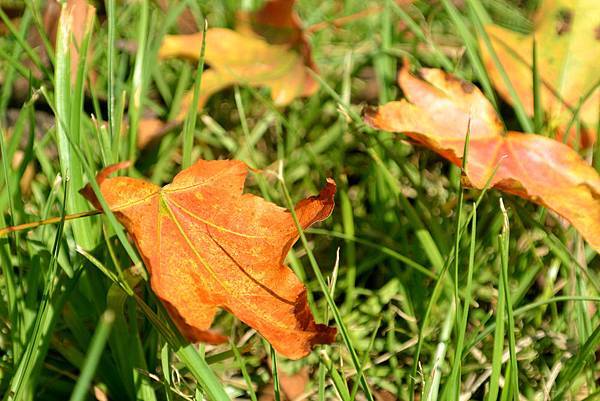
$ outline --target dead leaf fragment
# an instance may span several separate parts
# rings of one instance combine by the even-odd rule
[[[600,3],[596,0],[544,0],[534,18],[534,31],[528,35],[517,33],[491,24],[485,28],[492,41],[493,47],[526,109],[527,113],[533,116],[534,108],[532,69],[532,50],[535,37],[537,49],[538,69],[541,80],[541,105],[548,115],[551,127],[556,128],[559,138],[569,134],[569,143],[588,148],[594,143],[597,133],[598,114],[600,107],[600,95],[598,61],[600,54],[600,41],[596,35],[600,26]],[[505,100],[512,103],[509,92],[485,44],[481,43],[482,54],[488,72],[494,85]],[[573,124],[569,133],[565,133],[581,100],[592,92],[579,109],[579,118],[582,124],[580,141],[575,142],[576,129]]]
[[[284,263],[285,256],[299,236],[290,212],[251,194],[242,194],[248,167],[241,161],[200,161],[180,172],[171,183],[162,188],[142,180],[127,177],[105,178],[123,164],[107,168],[98,175],[97,180],[108,205],[133,238],[150,273],[152,289],[163,302],[180,329],[190,340],[217,343],[223,342],[226,338],[209,330],[218,307],[225,309],[262,334],[282,355],[295,359],[306,356],[315,344],[331,343],[335,338],[336,329],[315,323],[307,302],[305,286]],[[328,217],[334,206],[335,182],[329,179],[319,195],[305,199],[297,204],[295,210],[301,225],[307,227]],[[88,185],[81,193],[98,208],[99,203]]]
[[[456,164],[461,166],[466,134],[470,122],[470,136],[466,174],[468,181],[476,188],[482,189],[495,170],[490,186],[522,197],[548,207],[569,221],[596,250],[600,249],[600,175],[573,150],[559,141],[538,135],[515,132],[506,132],[491,105],[478,88],[438,69],[419,69],[422,80],[409,73],[409,66],[405,65],[399,75],[399,84],[407,98],[388,103],[375,109],[365,110],[364,120],[373,127],[387,131],[402,132]]]

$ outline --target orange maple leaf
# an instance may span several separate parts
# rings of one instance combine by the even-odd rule
[[[263,335],[279,353],[293,359],[306,356],[315,344],[332,343],[336,329],[316,323],[308,306],[305,286],[283,262],[299,235],[290,212],[251,194],[242,194],[248,167],[241,161],[200,161],[177,174],[171,183],[162,188],[146,181],[127,177],[106,178],[123,164],[106,168],[96,176],[101,191],[111,209],[133,238],[150,274],[152,289],[162,301],[179,328],[189,340],[216,343],[224,342],[225,337],[209,330],[218,308],[226,309]],[[328,217],[334,208],[335,181],[329,179],[319,195],[302,200],[294,207],[301,226],[305,228]],[[98,201],[89,185],[81,193],[99,209]]]
[[[600,175],[573,150],[559,141],[538,135],[515,132],[506,132],[494,109],[477,87],[441,70],[423,68],[418,71],[423,80],[411,75],[407,63],[399,74],[399,84],[407,99],[388,103],[375,109],[365,109],[364,119],[372,127],[388,131],[402,132],[460,166],[462,161],[466,135],[470,125],[470,136],[466,169],[466,179],[476,188],[482,189],[491,177],[491,186],[536,202],[553,210],[573,224],[594,249],[600,250]]]

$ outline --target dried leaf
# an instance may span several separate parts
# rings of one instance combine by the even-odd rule
[[[294,374],[289,374],[280,371],[278,374],[279,384],[283,401],[284,400],[294,400],[302,396],[305,392],[310,379],[308,366],[306,366]],[[259,401],[272,401],[276,400],[273,381],[271,381],[263,388],[259,397]]]
[[[486,30],[492,41],[493,47],[526,109],[531,116],[534,112],[532,73],[532,50],[534,37],[536,41],[539,74],[542,80],[541,91],[542,108],[548,113],[551,127],[556,127],[561,138],[564,134],[581,99],[595,88],[594,92],[583,104],[579,112],[579,119],[583,124],[579,146],[590,147],[595,140],[600,108],[600,76],[598,70],[598,59],[600,55],[600,3],[596,0],[544,0],[536,14],[534,31],[528,35],[521,34],[492,25],[486,26]],[[511,97],[485,45],[481,43],[483,58],[488,72],[495,86],[504,99],[511,103]],[[571,144],[575,144],[576,131],[574,125],[568,134]]]
[[[237,84],[268,87],[271,91],[271,97],[276,105],[287,105],[294,99],[301,96],[307,96],[314,92],[316,85],[310,75],[300,55],[290,50],[285,45],[272,45],[258,36],[244,35],[232,30],[221,28],[212,28],[207,31],[205,61],[211,68],[203,73],[201,88],[201,106],[214,93],[226,87]],[[190,35],[175,35],[165,37],[159,53],[160,58],[178,57],[198,58],[202,41],[202,33]]]
[[[150,273],[152,289],[163,302],[180,329],[190,340],[217,343],[224,341],[225,337],[209,330],[218,308],[226,309],[262,334],[281,354],[294,359],[307,355],[313,345],[333,342],[336,329],[315,323],[307,302],[305,287],[284,263],[285,256],[299,236],[290,212],[251,194],[242,194],[248,167],[240,161],[200,161],[180,172],[171,183],[161,188],[146,181],[125,177],[105,178],[123,164],[104,169],[97,177],[102,193],[111,209],[133,238]],[[301,225],[305,227],[329,217],[334,205],[335,182],[329,180],[319,195],[299,202],[295,209]],[[88,185],[81,193],[98,208],[98,202]]]
[[[177,27],[179,32],[186,34],[197,32],[199,28],[197,24],[194,16],[189,7],[186,7],[178,17],[177,20]],[[168,11],[171,6],[172,0],[158,0],[157,3],[160,7],[165,13]]]
[[[311,47],[301,21],[294,9],[296,0],[268,0],[263,7],[254,13],[248,14],[239,13],[237,30],[241,32],[246,31],[250,31],[255,33],[266,39],[270,44],[284,44],[298,51],[302,56],[306,65],[316,71],[317,68],[312,57]]]
[[[21,177],[19,181],[19,185],[22,196],[28,196],[31,192],[31,186],[36,174],[35,163],[28,162],[23,170]],[[22,164],[25,160],[25,153],[21,150],[16,150],[13,156],[12,161],[12,166],[13,170],[17,171],[22,168]]]
[[[497,167],[490,184],[493,187],[528,199],[552,209],[573,224],[593,248],[600,251],[600,175],[579,156],[574,150],[558,141],[538,135],[515,132],[506,132],[491,105],[478,88],[438,69],[419,69],[422,80],[410,74],[409,66],[405,65],[399,76],[399,83],[407,99],[391,102],[373,110],[366,110],[364,118],[369,125],[382,130],[404,133],[458,165],[461,165],[467,130],[470,123],[470,133],[466,177],[473,187],[482,189]]]
[[[206,38],[205,63],[211,67],[203,72],[198,106],[200,110],[214,93],[236,84],[270,89],[273,102],[278,106],[286,106],[298,97],[309,97],[318,90],[318,84],[313,78],[309,70],[316,70],[307,39],[297,15],[293,9],[294,1],[286,0],[270,0],[254,14],[238,14],[236,30],[221,28],[207,29]],[[202,43],[202,33],[183,35],[166,35],[159,51],[159,58],[164,59],[176,57],[198,60]],[[193,96],[193,90],[184,95],[179,113],[171,123],[183,121],[189,110]],[[145,137],[159,138],[164,131],[160,126],[139,134]]]

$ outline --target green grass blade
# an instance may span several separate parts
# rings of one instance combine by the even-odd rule
[[[600,325],[598,325],[588,339],[580,348],[575,355],[572,356],[567,363],[566,368],[562,371],[557,380],[556,389],[551,401],[557,401],[565,399],[565,394],[570,388],[574,380],[581,372],[587,366],[600,345]]]
[[[472,290],[474,267],[475,251],[477,235],[477,216],[476,207],[473,208],[473,216],[471,222],[471,230],[469,254],[469,260],[467,274],[467,280],[465,286],[465,296],[462,313],[460,314],[461,320],[457,330],[458,334],[454,351],[455,355],[449,382],[449,390],[452,394],[451,398],[459,400],[461,388],[461,381],[462,363],[464,344],[464,340],[467,329],[469,312],[472,296]]]
[[[477,43],[466,24],[463,17],[458,11],[454,5],[450,0],[442,0],[442,4],[460,35],[464,42],[467,54],[472,65],[478,80],[480,81],[486,96],[497,111],[498,107],[491,82],[484,66],[480,58]]]
[[[439,50],[435,43],[423,31],[415,21],[411,17],[397,2],[390,0],[386,0],[390,5],[392,9],[407,26],[410,30],[421,43],[426,43],[432,50],[435,57],[444,70],[448,71],[455,71],[454,64],[443,52]]]
[[[535,132],[534,127],[526,112],[523,104],[518,94],[515,89],[509,76],[496,53],[489,36],[485,30],[483,25],[482,18],[477,11],[477,7],[472,6],[475,2],[472,0],[468,0],[468,3],[472,12],[470,13],[471,19],[477,31],[479,36],[483,41],[494,63],[495,68],[499,73],[511,97],[512,103],[514,107],[516,115],[524,131],[531,133]]]
[[[149,24],[149,0],[141,0],[140,5],[137,41],[137,49],[132,79],[128,113],[130,121],[129,126],[128,146],[127,159],[132,161],[136,159],[138,130],[141,112],[143,106],[142,101],[144,98],[147,79],[150,70],[147,57],[148,47],[147,43]]]
[[[357,372],[361,372],[359,379],[362,389],[367,400],[374,401],[374,399],[359,361],[357,352],[353,344],[347,328],[343,320],[340,312],[334,300],[329,291],[328,287],[317,262],[312,252],[294,209],[294,205],[288,190],[283,180],[283,177],[279,177],[282,189],[288,208],[291,213],[299,233],[300,239],[309,259],[311,266],[316,277],[321,290],[325,296],[328,306],[332,313],[338,327],[343,340],[350,354],[353,365]]]
[[[278,370],[278,366],[276,353],[271,344],[269,344],[270,353],[271,359],[271,366],[273,383],[274,401],[281,401],[280,386]]]
[[[236,345],[233,341],[230,341],[230,345],[231,349],[240,368],[240,370],[245,381],[246,382],[248,395],[250,396],[251,401],[258,401],[257,395],[254,390],[252,380],[248,372],[244,358],[239,351]]]
[[[533,83],[532,81],[534,108],[534,133],[542,133],[544,113],[543,112],[541,94],[541,80],[538,62],[538,56],[537,43],[534,37],[532,49],[532,75]]]
[[[83,89],[87,52],[79,54],[78,71],[71,71],[71,61],[75,56],[71,51],[70,47],[73,40],[73,15],[65,3],[62,8],[59,27],[57,35],[55,79],[55,115],[58,122],[56,126],[56,133],[62,177],[70,181],[68,198],[67,213],[76,213],[87,209],[87,203],[78,193],[79,189],[83,187],[83,174],[81,162],[73,153],[73,145],[79,146],[86,141],[81,135],[81,122],[80,118],[83,106]],[[76,220],[72,225],[74,235],[80,245],[87,249],[91,249],[94,244],[94,232],[86,220]],[[85,37],[81,51],[86,49],[91,33],[93,19],[88,21],[85,27]],[[72,80],[72,76],[76,77],[75,83]],[[89,154],[86,159],[90,159]]]
[[[206,46],[206,32],[208,28],[208,23],[206,19],[203,28],[202,44],[197,68],[195,76],[192,102],[184,123],[183,132],[182,168],[188,168],[192,163],[192,150],[198,110],[198,106],[201,88],[202,76],[204,69]]]
[[[117,99],[115,78],[116,80],[116,67],[119,61],[116,46],[117,29],[116,24],[116,9],[115,4],[116,0],[106,0],[107,34],[107,84],[108,88],[107,92],[108,96],[107,102],[108,108],[108,118],[109,136],[110,142],[113,146],[112,151],[107,158],[107,164],[114,164],[118,159],[118,146],[120,134],[120,127],[119,120],[116,115],[116,107]]]
[[[506,305],[507,325],[510,359],[508,367],[510,367],[510,377],[506,377],[510,384],[509,388],[513,395],[514,401],[519,401],[518,367],[516,354],[515,325],[510,286],[508,279],[509,248],[510,232],[509,221],[507,212],[500,198],[500,205],[504,220],[502,231],[499,241],[501,252],[501,274],[506,300]]]
[[[102,315],[93,337],[82,369],[70,399],[70,401],[82,401],[87,398],[87,394],[90,386],[93,379],[94,373],[97,367],[106,344],[114,321],[114,315],[109,309]]]

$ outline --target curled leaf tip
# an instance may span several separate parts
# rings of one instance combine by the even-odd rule
[[[127,168],[131,166],[132,162],[128,160],[124,161],[110,165],[102,169],[96,176],[96,182],[100,185],[112,174],[119,170]],[[84,188],[80,189],[79,193],[83,196],[98,209],[102,208],[95,194],[91,185],[87,184]]]

